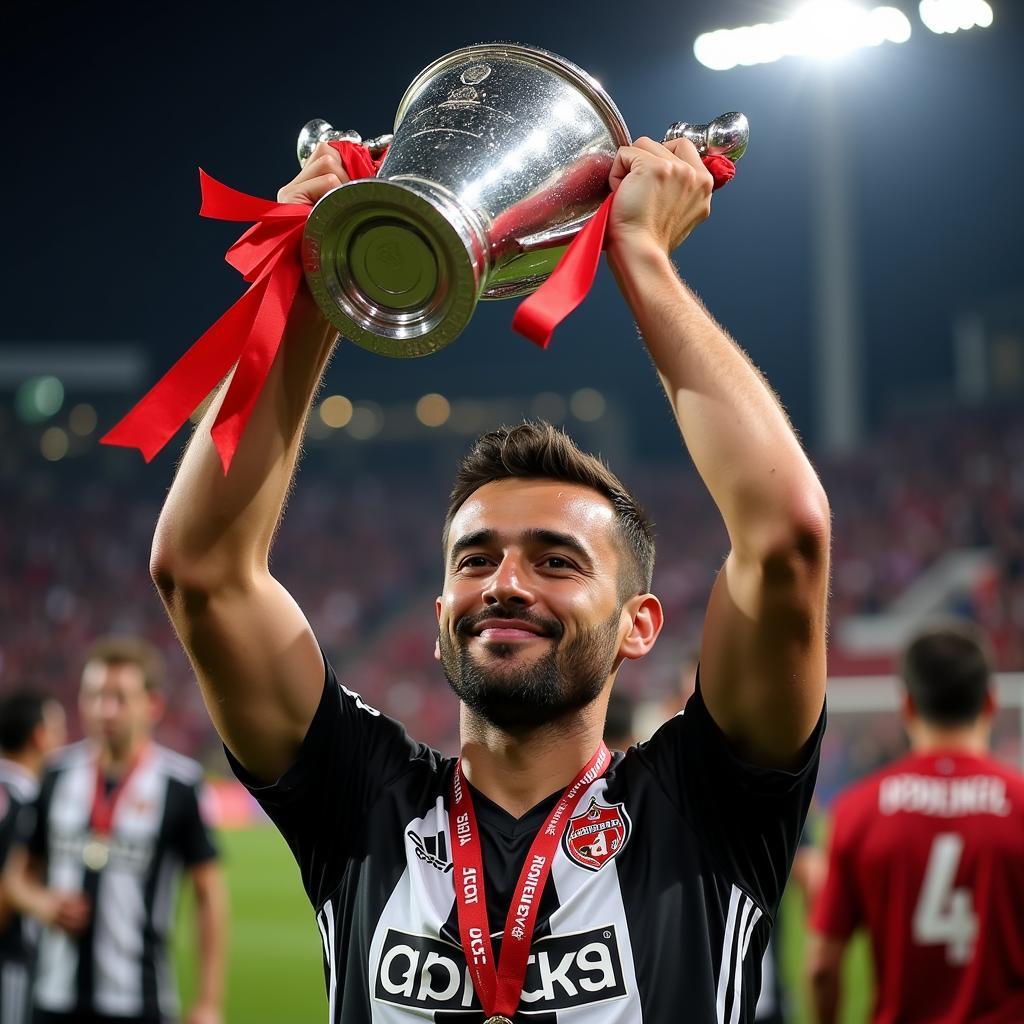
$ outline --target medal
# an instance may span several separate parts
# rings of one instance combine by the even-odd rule
[[[110,850],[109,845],[105,838],[94,834],[84,844],[81,855],[83,863],[87,869],[98,872],[105,868],[109,859]]]
[[[554,856],[567,826],[589,786],[604,774],[610,761],[609,748],[602,742],[596,753],[564,791],[534,839],[523,865],[507,915],[499,963],[495,963],[487,915],[481,840],[471,794],[462,774],[460,759],[454,766],[450,791],[449,808],[453,872],[460,938],[475,991],[486,1016],[485,1024],[510,1024],[521,999],[531,944],[541,899]]]

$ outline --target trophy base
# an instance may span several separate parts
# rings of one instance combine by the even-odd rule
[[[486,251],[480,240],[482,233],[472,225],[462,206],[431,183],[408,177],[403,180],[362,179],[344,184],[323,197],[312,210],[303,236],[303,268],[312,293],[321,310],[344,337],[373,352],[394,357],[426,356],[449,344],[467,325],[478,301],[486,269]]]

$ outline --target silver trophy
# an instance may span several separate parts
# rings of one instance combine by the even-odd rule
[[[321,119],[308,122],[299,137],[298,156],[302,165],[319,142],[342,139],[367,145],[375,155],[387,151],[376,178],[351,181],[323,196],[310,215],[302,242],[306,279],[320,308],[343,336],[372,351],[399,358],[427,355],[451,343],[467,325],[479,300],[524,296],[548,278],[568,245],[609,193],[608,177],[617,148],[632,142],[621,113],[597,81],[571,62],[546,50],[515,44],[479,44],[448,53],[424,69],[407,89],[396,114],[394,134],[365,141],[354,131],[338,132]],[[675,123],[663,138],[689,137],[701,153],[740,158],[747,147],[749,130],[745,115],[731,112],[706,125]]]

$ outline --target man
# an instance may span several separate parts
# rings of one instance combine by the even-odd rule
[[[823,719],[829,511],[822,489],[771,390],[676,276],[668,254],[710,211],[711,179],[689,141],[664,146],[642,138],[614,159],[608,257],[667,390],[691,455],[723,514],[733,545],[712,592],[703,644],[700,689],[685,711],[643,747],[610,759],[600,740],[606,704],[618,668],[650,651],[663,623],[661,605],[649,591],[654,552],[650,523],[613,473],[548,424],[526,424],[481,437],[460,468],[443,529],[444,583],[436,603],[437,657],[460,701],[460,763],[409,740],[403,729],[337,683],[301,610],[268,570],[269,551],[297,461],[305,419],[336,337],[303,288],[291,309],[283,344],[226,477],[209,437],[216,398],[187,451],[158,523],[151,568],[237,772],[269,812],[293,848],[323,938],[331,1022],[511,1020],[519,1007],[535,1020],[638,1021],[750,1021],[756,996],[758,965],[810,797]],[[313,203],[345,178],[337,153],[322,145],[278,198]]]
[[[60,752],[42,780],[34,825],[9,858],[7,885],[18,908],[43,922],[34,986],[34,1024],[164,1024],[178,1018],[176,986],[169,962],[168,944],[178,876],[187,870],[196,895],[198,996],[188,1024],[219,1024],[225,937],[226,900],[215,849],[200,810],[201,769],[197,764],[153,742],[150,734],[161,710],[162,659],[150,645],[137,639],[112,637],[98,640],[85,657],[78,708],[88,738]]]
[[[35,798],[46,758],[66,741],[65,711],[57,701],[31,689],[19,689],[0,700],[0,872],[5,862],[15,836],[19,815]],[[29,973],[32,955],[32,946],[25,921],[14,911],[0,879],[0,1024],[25,1024],[29,1008]]]
[[[854,929],[865,926],[871,939],[876,981],[874,1022],[909,1024],[1010,1024],[1024,1019],[1024,778],[987,754],[994,703],[990,688],[990,669],[984,647],[973,628],[955,622],[923,632],[907,647],[901,668],[906,690],[904,712],[912,753],[850,788],[835,804],[826,880],[812,917],[813,937],[809,967],[813,997],[821,1024],[837,1021],[842,954]]]

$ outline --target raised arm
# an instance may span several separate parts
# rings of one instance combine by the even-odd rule
[[[711,593],[702,643],[700,679],[704,700],[716,721],[746,759],[770,766],[794,765],[822,710],[825,680],[826,608],[831,517],[825,494],[774,393],[744,353],[718,325],[679,278],[668,254],[710,213],[711,179],[690,142],[680,139],[665,146],[643,138],[619,153],[611,176],[616,195],[609,220],[609,263],[631,308],[670,401],[687,448],[725,523],[732,547]]]
[[[270,782],[288,768],[307,730],[322,692],[324,670],[318,645],[300,608],[269,571],[269,552],[294,472],[308,411],[336,337],[303,285],[294,302],[280,350],[242,437],[229,473],[224,476],[209,433],[225,391],[215,398],[192,438],[159,518],[153,543],[151,572],[179,636],[195,668],[211,718],[228,747],[250,772]],[[313,202],[346,179],[338,153],[322,144],[298,176],[278,193],[281,202]]]

